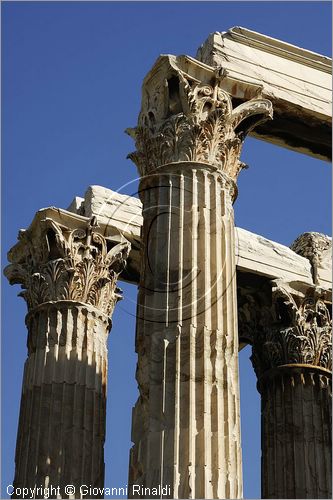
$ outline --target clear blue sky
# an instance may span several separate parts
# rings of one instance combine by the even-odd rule
[[[160,53],[195,55],[197,48],[212,31],[223,31],[237,24],[329,56],[331,41],[331,3],[313,2],[105,2],[2,2],[2,236],[3,264],[6,264],[6,252],[16,241],[18,230],[28,226],[37,210],[45,206],[67,207],[75,195],[82,195],[90,184],[98,184],[116,190],[136,177],[135,167],[125,156],[134,149],[133,141],[124,134],[124,129],[135,125],[139,111],[141,82]],[[241,174],[239,181],[239,197],[235,205],[236,225],[288,245],[303,231],[319,231],[330,235],[330,169],[329,164],[248,138],[241,158],[252,167]],[[127,485],[128,451],[130,444],[131,407],[136,399],[134,339],[136,287],[123,285],[125,300],[117,306],[109,342],[109,372],[106,459],[106,486],[119,487]],[[2,498],[6,497],[5,488],[13,479],[15,446],[23,366],[26,355],[25,304],[17,295],[20,287],[11,287],[3,280],[2,352]],[[245,498],[260,497],[260,403],[247,347],[240,355],[242,430]],[[121,190],[126,193],[136,192],[136,182]]]

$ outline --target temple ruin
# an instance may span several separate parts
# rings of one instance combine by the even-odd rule
[[[141,110],[136,128],[126,130],[135,142],[135,152],[128,154],[140,174],[139,199],[99,186],[90,186],[83,197],[76,196],[68,209],[51,207],[37,211],[28,230],[20,230],[17,243],[9,252],[5,273],[11,284],[20,284],[27,306],[28,356],[25,364],[15,462],[14,488],[54,485],[60,488],[60,498],[81,498],[80,484],[104,487],[105,404],[107,377],[107,337],[112,325],[112,314],[121,295],[117,284],[123,280],[138,285],[136,336],[138,399],[133,409],[128,491],[129,498],[243,498],[238,362],[238,351],[248,344],[252,345],[252,361],[261,397],[262,455],[262,498],[332,498],[331,429],[332,309],[331,305],[332,239],[314,231],[300,235],[289,248],[234,225],[233,205],[237,197],[237,176],[246,165],[240,161],[241,148],[248,135],[330,162],[331,156],[331,59],[237,26],[223,33],[213,33],[199,49],[196,57],[161,55],[143,81]],[[63,490],[66,483],[78,487],[72,497]]]

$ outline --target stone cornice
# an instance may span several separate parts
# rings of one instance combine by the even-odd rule
[[[290,60],[330,74],[332,70],[332,59],[328,57],[283,41],[242,27],[237,26],[229,29],[228,31],[214,34],[221,37],[221,45],[223,48],[223,39],[229,37],[236,41],[249,47],[256,48],[267,53],[276,55],[282,58]]]
[[[222,69],[225,75],[222,86],[238,103],[247,101],[257,95],[270,100],[274,107],[274,119],[272,123],[264,123],[252,130],[251,135],[275,144],[331,162],[332,152],[331,141],[332,97],[331,59],[327,57],[241,27],[234,27],[223,33],[216,32],[211,34],[198,50],[196,57],[201,61],[217,69]]]

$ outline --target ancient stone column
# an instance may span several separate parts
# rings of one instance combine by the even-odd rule
[[[233,109],[230,97],[221,87],[221,76],[210,68],[188,57],[161,56],[144,82],[142,108],[137,129],[129,131],[136,141],[137,151],[129,156],[137,165],[141,177],[140,194],[143,204],[141,271],[137,315],[136,350],[138,354],[137,377],[140,395],[133,412],[132,433],[133,446],[130,458],[129,493],[130,497],[173,498],[242,498],[242,468],[241,464],[236,281],[233,202],[237,192],[236,182],[238,174],[244,165],[239,160],[242,143],[247,132],[259,122],[272,116],[271,102],[261,99],[254,99]]]
[[[252,360],[258,379],[258,389],[261,395],[262,443],[262,498],[331,498],[332,489],[331,430],[331,380],[332,358],[331,313],[330,294],[317,287],[309,287],[302,291],[299,285],[294,289],[284,283],[275,283],[272,294],[273,300],[273,307],[271,319],[267,313],[266,318],[257,324],[261,326],[254,334]]]
[[[80,485],[104,488],[104,456],[107,366],[107,339],[114,307],[121,296],[117,284],[117,278],[124,266],[129,250],[128,242],[115,243],[99,233],[96,218],[91,219],[58,212],[54,209],[47,209],[38,213],[29,229],[19,233],[19,242],[9,253],[9,259],[12,263],[6,268],[5,273],[11,284],[21,284],[24,291],[19,294],[27,301],[28,357],[25,363],[15,461],[15,473],[13,498],[22,498],[21,488],[34,488],[34,498],[43,498],[48,488],[50,498],[82,498]],[[65,485],[73,485],[72,489],[65,489]],[[52,212],[54,217],[49,217],[47,212]]]

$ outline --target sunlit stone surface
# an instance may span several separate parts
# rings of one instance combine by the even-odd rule
[[[24,370],[15,463],[14,498],[22,498],[15,489],[38,487],[36,498],[44,498],[41,487],[53,486],[52,497],[69,498],[65,485],[73,485],[76,491],[72,498],[81,498],[80,485],[87,484],[104,487],[104,457],[107,363],[107,338],[111,325],[111,318],[114,307],[121,296],[116,284],[118,276],[124,266],[129,250],[129,242],[115,243],[99,233],[96,218],[88,219],[68,214],[52,218],[43,216],[43,212],[38,213],[29,229],[19,233],[19,242],[9,253],[8,258],[11,263],[4,271],[11,284],[21,284],[24,291],[20,294],[27,302],[28,355]]]

